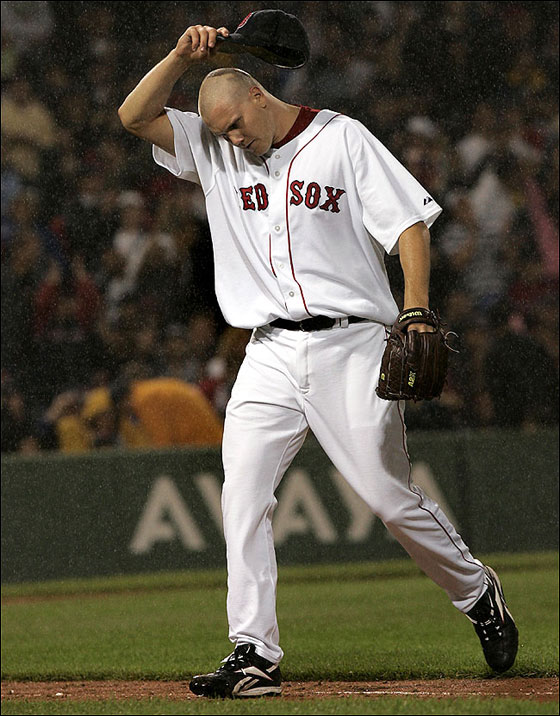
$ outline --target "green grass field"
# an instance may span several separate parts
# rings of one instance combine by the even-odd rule
[[[194,674],[213,669],[230,650],[225,613],[225,578],[222,572],[183,573],[7,586],[2,589],[2,680],[144,679],[183,680]],[[482,678],[489,675],[471,624],[449,604],[447,596],[408,561],[337,566],[281,569],[278,596],[278,613],[285,658],[282,669],[286,680],[374,680],[454,677]],[[209,713],[407,713],[558,713],[558,705],[525,701],[465,699],[458,704],[450,701],[360,697],[307,702],[279,699],[244,702],[167,702],[156,700],[140,702],[4,702],[2,713],[132,713],[136,714]],[[491,555],[485,560],[499,571],[510,607],[520,628],[520,648],[516,666],[505,676],[549,676],[558,674],[558,563],[557,554]]]
[[[96,701],[56,703],[40,702],[13,702],[2,705],[2,714],[87,714],[98,715],[129,714],[177,714],[213,714],[227,716],[241,714],[271,715],[276,714],[312,714],[316,715],[337,714],[404,714],[408,715],[425,714],[491,714],[558,714],[558,705],[508,699],[480,700],[449,699],[445,701],[434,699],[425,700],[392,698],[367,699],[363,698],[329,699],[311,702],[287,702],[283,700],[266,700],[214,702],[201,701],[189,702],[172,702],[159,699],[144,701],[133,700],[100,702]]]

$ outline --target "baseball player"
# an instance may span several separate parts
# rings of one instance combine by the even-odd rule
[[[154,160],[178,178],[198,183],[204,192],[214,248],[216,293],[226,321],[233,326],[254,329],[227,408],[223,441],[224,484],[222,502],[227,553],[229,638],[236,647],[215,672],[193,677],[190,686],[194,693],[214,697],[280,694],[282,656],[275,610],[276,568],[272,526],[276,489],[310,428],[334,465],[427,575],[447,592],[452,603],[473,621],[489,666],[501,672],[513,665],[517,650],[517,630],[505,603],[498,575],[475,558],[439,507],[411,482],[402,402],[381,400],[375,391],[387,330],[398,314],[384,267],[383,253],[399,253],[405,282],[404,308],[428,306],[429,270],[429,228],[442,211],[434,199],[361,123],[341,114],[287,103],[270,94],[256,79],[241,70],[222,68],[209,73],[200,86],[198,114],[165,107],[175,82],[194,64],[216,54],[216,36],[228,37],[228,29],[198,25],[187,28],[174,49],[139,82],[118,111],[125,129],[152,143]],[[408,330],[430,330],[423,324],[411,325]]]

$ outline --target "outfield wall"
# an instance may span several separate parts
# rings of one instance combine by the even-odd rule
[[[2,579],[4,583],[189,568],[224,566],[225,551],[220,521],[221,461],[218,449],[194,449],[167,451],[101,451],[79,457],[53,455],[2,458]],[[409,442],[414,481],[442,505],[474,553],[557,549],[558,545],[558,429],[530,434],[506,431],[486,431],[482,433],[410,433]],[[314,441],[308,441],[290,468],[278,490],[278,506],[274,518],[275,538],[279,562],[285,564],[400,558],[405,553],[346,484]]]

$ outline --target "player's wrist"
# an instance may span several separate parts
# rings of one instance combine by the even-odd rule
[[[179,70],[185,71],[193,62],[193,60],[190,54],[184,54],[178,47],[174,47],[171,51],[168,56],[169,62]]]
[[[403,311],[413,308],[420,308],[429,310],[429,290],[424,286],[415,286],[407,287],[405,283],[405,288],[403,300]]]

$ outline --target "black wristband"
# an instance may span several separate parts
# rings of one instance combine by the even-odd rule
[[[402,311],[397,318],[395,324],[400,330],[405,330],[410,325],[414,323],[421,323],[437,327],[438,323],[437,315],[431,310],[421,307],[414,307]]]

